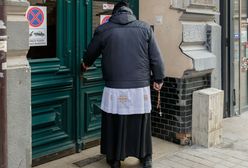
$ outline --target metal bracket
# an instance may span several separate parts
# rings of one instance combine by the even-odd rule
[[[236,106],[236,89],[233,89],[233,106]]]

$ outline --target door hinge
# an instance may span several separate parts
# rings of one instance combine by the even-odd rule
[[[230,42],[229,38],[226,38],[226,41],[225,46],[228,47],[230,46]]]
[[[223,113],[224,117],[223,115],[224,118],[228,117],[229,109],[229,102],[225,102],[224,107],[224,115]]]
[[[236,89],[233,89],[233,106],[236,106]]]

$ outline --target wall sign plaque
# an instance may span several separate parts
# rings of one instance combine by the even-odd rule
[[[214,5],[214,0],[191,0],[191,4],[200,5]]]

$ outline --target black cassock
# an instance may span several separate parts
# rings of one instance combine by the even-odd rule
[[[148,155],[152,155],[152,151],[151,128],[151,113],[142,114],[126,115],[110,114],[102,111],[102,120],[101,143],[101,153],[106,155],[107,159],[120,160],[125,160],[125,158],[132,156],[141,159]]]

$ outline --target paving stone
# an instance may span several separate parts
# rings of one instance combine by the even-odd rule
[[[181,159],[183,160],[180,160],[180,163],[185,166],[191,167],[195,165],[195,162],[190,161],[185,159]]]
[[[235,168],[248,168],[246,166],[236,165]]]
[[[189,151],[191,150],[183,151],[185,152],[201,158],[204,159],[205,159],[211,162],[216,163],[220,162],[223,160],[212,156],[211,157],[211,153],[207,154],[203,152],[207,150],[205,149],[200,149],[198,150],[193,150]]]
[[[215,165],[214,168],[229,168],[223,165]]]
[[[233,157],[229,157],[231,158],[228,158],[228,161],[235,164],[238,164],[242,161],[239,159],[237,159]]]
[[[175,162],[180,162],[184,160],[183,158],[176,157],[172,156],[168,156],[170,157],[167,157],[167,159]]]
[[[185,159],[198,163],[202,165],[208,166],[212,166],[215,164],[211,162],[199,157],[184,153],[185,152],[179,152],[181,153],[177,153],[176,155]]]
[[[168,165],[166,165],[162,164],[158,162],[152,165],[154,166],[152,167],[157,168],[165,168],[165,165],[167,167],[166,168],[174,168]]]
[[[180,164],[180,162],[177,162],[173,161],[166,159],[168,160],[161,161],[162,164],[167,165],[167,164],[173,167],[174,168],[187,168],[188,166]]]
[[[205,160],[206,159],[209,161],[216,163],[222,162],[223,160],[217,157],[212,156],[207,154],[203,155],[205,156]]]
[[[225,160],[223,160],[220,165],[223,165],[229,168],[234,167],[236,164],[230,162]]]
[[[234,158],[241,160],[247,161],[248,159],[248,155],[244,154],[243,152],[231,150],[228,150],[228,152],[226,152],[226,154]]]
[[[247,161],[243,161],[239,164],[246,167],[248,167],[248,159]]]
[[[199,163],[195,163],[190,167],[195,168],[212,168],[210,166],[206,166]]]

